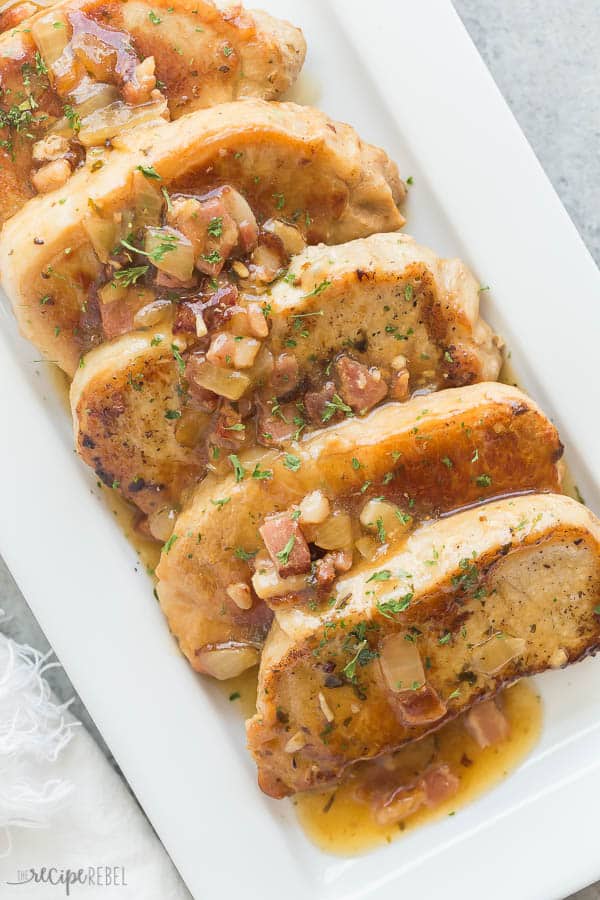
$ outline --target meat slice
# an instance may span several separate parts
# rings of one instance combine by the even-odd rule
[[[321,111],[289,103],[276,105],[258,100],[245,100],[199,111],[155,129],[134,129],[97,171],[82,167],[60,191],[37,197],[7,223],[0,242],[0,268],[3,286],[11,300],[22,331],[44,353],[72,376],[84,349],[78,335],[81,312],[91,283],[96,283],[102,274],[100,257],[107,253],[100,235],[115,227],[123,212],[140,207],[140,197],[150,196],[150,209],[141,208],[143,225],[157,227],[166,202],[162,190],[175,195],[204,196],[221,184],[236,192],[265,216],[278,217],[305,209],[298,226],[310,243],[346,241],[381,231],[396,230],[405,222],[398,208],[406,192],[395,168],[381,150],[364,143],[350,126],[330,121]],[[234,220],[240,211],[238,199],[223,189],[220,197]],[[376,202],[363,206],[365,184],[369,184]],[[160,267],[161,259],[142,256],[140,262]],[[52,293],[54,305],[40,305],[40,298]],[[221,257],[217,250],[206,254],[208,263]],[[120,239],[117,231],[108,244],[109,252]],[[189,278],[193,264],[181,268]],[[171,251],[164,262],[178,257]]]
[[[370,368],[345,355],[336,361],[336,374],[340,384],[339,391],[342,398],[354,411],[363,414],[367,412],[384,399],[388,392],[388,386],[380,370],[374,367]]]
[[[267,312],[270,330],[261,342],[262,359],[273,359],[273,373],[256,378],[250,370],[242,399],[254,402],[258,411],[256,428],[247,427],[245,445],[279,446],[307,435],[313,429],[338,424],[354,415],[352,408],[336,393],[334,361],[341,353],[354,365],[346,350],[350,343],[368,371],[373,365],[392,380],[400,364],[409,368],[413,391],[427,392],[498,377],[501,357],[491,331],[478,316],[478,285],[468,271],[454,262],[440,260],[428,249],[399,234],[379,235],[331,248],[310,248],[295,258],[292,268],[298,275],[295,285],[283,280],[272,288]],[[216,290],[212,307],[204,309],[203,316],[211,343],[216,331],[231,343],[221,363],[249,344],[233,331],[233,306],[242,311],[243,299],[235,288]],[[87,396],[97,395],[98,403],[114,381],[126,378],[128,362],[128,335],[112,349],[114,367],[112,371],[103,363],[104,383],[98,376],[92,350],[75,378]],[[199,307],[195,303],[179,303],[174,328],[177,334],[193,336]],[[118,435],[106,435],[107,446],[99,438],[94,458],[116,458]],[[196,391],[202,362],[194,352],[188,358],[185,376]],[[444,468],[438,459],[434,470],[441,487],[457,484],[457,469]],[[464,475],[471,499],[489,495],[489,490],[469,479],[470,466]],[[179,453],[163,460],[175,474],[187,464]],[[128,408],[128,431],[138,431],[134,396]],[[156,407],[156,429],[168,410],[158,401]],[[38,306],[36,315],[54,315],[55,306]],[[152,347],[144,367],[148,373],[157,360]],[[145,462],[139,453],[136,462],[143,476]],[[204,439],[208,438],[211,424],[207,421]],[[446,457],[452,458],[452,447],[447,447]],[[361,484],[368,478],[359,470]],[[451,363],[448,346],[454,347]],[[174,379],[182,374],[172,368]],[[408,340],[397,341],[399,332]],[[365,311],[369,309],[367,332]],[[404,348],[399,361],[398,346]],[[473,446],[470,455],[481,450]],[[287,400],[292,389],[294,400]],[[74,406],[75,422],[79,414]]]
[[[310,550],[296,520],[288,512],[268,517],[259,530],[267,550],[281,577],[304,574],[310,571],[311,561]]]
[[[356,523],[370,495],[362,487],[371,481],[373,496],[393,501],[415,517],[438,515],[465,504],[515,491],[560,490],[558,462],[562,449],[556,430],[533,402],[517,389],[496,383],[444,391],[403,404],[388,404],[363,419],[351,419],[294,444],[289,452],[266,452],[260,459],[242,460],[246,474],[241,481],[231,478],[199,485],[174,526],[178,538],[157,567],[159,597],[170,626],[187,658],[198,668],[198,652],[206,640],[244,641],[253,628],[239,609],[234,616],[222,611],[228,584],[251,581],[256,555],[265,548],[257,529],[269,518],[302,505],[302,497],[318,488],[328,499],[327,514],[337,505],[347,510]],[[338,572],[359,559],[357,551],[331,553],[333,566]],[[303,590],[305,609],[321,599],[327,610],[330,591],[321,596],[316,585],[314,591]],[[326,555],[315,573],[328,585],[332,579]],[[265,601],[278,609],[284,601],[275,594]],[[91,422],[81,434],[98,435]],[[77,406],[84,411],[88,402],[83,392]],[[80,452],[92,457],[80,439]],[[252,612],[265,605],[256,598]],[[196,539],[198,532],[204,536],[199,544]],[[412,527],[410,516],[404,528]],[[232,548],[241,548],[241,558]],[[415,420],[420,431],[414,434]]]
[[[338,579],[330,593],[346,602],[318,615],[296,609],[278,611],[263,653],[259,677],[257,713],[248,723],[248,742],[258,765],[260,787],[272,797],[334,783],[355,761],[390,752],[420,737],[483,700],[491,699],[502,687],[522,677],[550,668],[555,651],[562,648],[569,662],[576,662],[600,647],[600,522],[582,505],[564,495],[537,494],[500,500],[450,516],[417,530],[399,550],[385,558],[386,579],[376,579],[383,566],[371,564]],[[408,635],[407,660],[416,652],[425,665],[426,684],[441,698],[447,710],[434,722],[427,716],[407,724],[398,707],[398,685],[385,669],[385,641],[391,635]],[[484,648],[497,632],[518,641],[516,652],[493,664]],[[301,731],[306,739],[301,754],[284,750],[291,735]],[[324,669],[343,678],[344,685],[333,690],[326,687]],[[322,697],[333,714],[325,731]]]
[[[239,99],[276,99],[293,84],[302,66],[307,48],[301,30],[261,12],[219,10],[211,0],[205,0],[194,7],[182,0],[174,0],[168,9],[144,0],[126,4],[116,0],[61,0],[47,9],[48,4],[18,3],[0,8],[0,20],[13,25],[0,36],[0,79],[5,104],[0,152],[1,224],[38,191],[56,189],[72,172],[64,159],[46,171],[34,172],[39,160],[32,156],[33,147],[53,129],[53,137],[68,140],[70,160],[80,160],[88,146],[103,145],[103,158],[108,151],[106,143],[137,124],[154,125],[200,109]]]

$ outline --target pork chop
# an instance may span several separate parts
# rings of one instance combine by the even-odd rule
[[[388,404],[363,419],[350,420],[299,441],[285,452],[239,458],[236,473],[224,479],[211,476],[198,488],[177,521],[157,569],[159,598],[171,630],[194,669],[218,676],[232,669],[221,665],[222,651],[227,650],[227,662],[234,668],[238,667],[230,647],[260,649],[271,617],[267,607],[305,610],[328,609],[334,583],[341,571],[359,566],[361,558],[385,567],[389,549],[406,539],[417,524],[460,507],[507,493],[522,491],[554,491],[561,488],[557,462],[563,450],[554,427],[531,400],[517,389],[498,384],[483,384],[417,398],[405,404]],[[309,546],[308,565],[290,574],[280,570],[295,564],[297,552]],[[239,653],[239,667],[259,657]]]
[[[247,259],[240,271],[248,274],[255,292],[278,276],[282,248],[322,241],[333,243],[400,227],[404,221],[398,209],[405,192],[395,167],[381,150],[363,143],[351,127],[330,121],[322,112],[294,105],[247,100],[195,112],[159,129],[136,129],[127,150],[114,149],[100,170],[81,169],[59,191],[32,199],[23,210],[5,224],[0,241],[1,279],[24,334],[70,375],[76,370],[81,352],[104,340],[103,313],[118,311],[125,298],[132,309],[139,309],[139,288],[143,286],[158,299],[197,297],[220,289],[229,266]]]
[[[0,81],[4,93],[0,105],[0,187],[3,198],[0,223],[17,211],[32,196],[59,188],[78,166],[101,167],[107,154],[106,144],[117,135],[141,124],[162,123],[194,110],[242,98],[277,99],[294,82],[303,63],[306,49],[301,30],[261,12],[245,12],[239,6],[220,11],[210,0],[191,3],[186,0],[127,0],[62,0],[49,10],[22,3],[13,9],[13,19],[29,9],[33,14],[19,25],[0,36]]]
[[[332,590],[333,606],[319,615],[300,609],[281,611],[271,631],[262,658],[256,716],[248,722],[248,739],[259,769],[259,786],[274,797],[334,783],[353,762],[391,751],[430,732],[518,678],[574,662],[597,650],[600,642],[600,522],[580,504],[564,496],[545,494],[505,499],[457,514],[417,530],[400,549],[393,548],[386,558],[362,566],[339,578]]]
[[[490,328],[480,318],[476,280],[458,260],[442,260],[404,235],[387,233],[333,247],[311,247],[293,259],[287,276],[259,298],[237,292],[227,320],[218,322],[198,344],[194,317],[190,316],[191,332],[164,331],[159,327],[126,335],[89,353],[74,379],[71,396],[76,442],[81,457],[109,484],[118,483],[123,494],[147,515],[180,504],[182,489],[200,479],[208,463],[221,474],[231,472],[230,456],[258,444],[276,447],[319,427],[365,413],[386,399],[408,400],[414,393],[497,378],[501,358]],[[235,370],[236,356],[249,343],[256,359],[250,367]],[[252,337],[255,315],[263,329],[261,338]],[[211,296],[207,296],[204,316],[209,323]],[[198,300],[181,308],[199,310]],[[238,395],[240,380],[245,379],[246,389]],[[172,329],[181,318],[176,310]]]

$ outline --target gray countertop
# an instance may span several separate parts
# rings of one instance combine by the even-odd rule
[[[455,6],[592,254],[600,262],[600,44],[600,5],[596,0],[455,0]],[[29,643],[41,650],[50,649],[46,639],[0,558],[0,605],[8,616],[1,629],[19,641]],[[48,674],[55,692],[63,699],[74,696],[73,688],[62,670],[55,669]],[[82,704],[75,698],[73,711],[88,727],[109,756],[107,750]],[[577,900],[600,900],[600,885],[595,885],[576,895]]]

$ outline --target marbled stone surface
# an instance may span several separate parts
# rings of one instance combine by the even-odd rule
[[[600,35],[600,5],[597,0],[464,0],[455,0],[455,6],[592,254],[600,262]],[[3,631],[21,642],[29,643],[42,651],[49,650],[47,641],[8,572],[0,559],[0,608],[4,608],[8,618],[0,623]],[[62,670],[54,669],[47,676],[60,699],[75,697],[72,710],[92,732],[108,754],[94,725]],[[600,886],[595,885],[577,894],[572,900],[600,900]]]

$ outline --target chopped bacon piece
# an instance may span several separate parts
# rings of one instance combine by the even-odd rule
[[[270,406],[260,405],[257,424],[257,442],[264,446],[277,447],[291,439],[298,429],[298,425],[295,424],[294,419],[299,414],[295,404],[289,403],[281,406],[276,415],[272,413]]]
[[[287,353],[283,353],[275,358],[273,371],[271,377],[271,385],[275,396],[280,396],[289,393],[298,385],[299,365],[297,359],[293,354]]]
[[[332,584],[336,577],[336,571],[334,565],[333,554],[328,553],[316,562],[314,576],[316,583],[319,588],[327,588]]]
[[[267,550],[281,577],[304,574],[310,571],[311,565],[310,549],[296,521],[292,519],[290,513],[284,512],[267,518],[259,530]]]
[[[335,393],[335,386],[333,382],[328,382],[318,391],[305,393],[304,404],[307,415],[311,423],[322,425],[324,421],[323,417],[327,408],[327,404],[332,400]]]
[[[390,388],[390,395],[393,400],[400,401],[408,400],[409,394],[409,386],[410,376],[407,368],[393,373]]]
[[[337,360],[335,367],[340,395],[344,401],[348,405],[356,412],[365,413],[386,397],[388,390],[388,386],[377,368],[373,367],[369,368],[347,356],[343,356]]]
[[[246,437],[246,429],[239,426],[243,425],[239,411],[235,409],[230,403],[224,402],[220,407],[219,412],[214,429],[210,437],[210,443],[225,449],[238,449],[244,444]]]
[[[154,282],[157,287],[164,288],[168,290],[178,290],[195,287],[196,282],[194,276],[187,280],[180,280],[174,276],[160,270],[156,270]]]
[[[397,704],[399,713],[402,720],[408,726],[417,725],[437,721],[445,715],[447,708],[435,690],[429,685],[425,684],[420,689],[397,692],[393,695]]]
[[[173,334],[197,334],[197,326],[196,319],[197,315],[202,315],[203,302],[199,301],[181,302],[175,304],[175,313],[173,325]]]
[[[148,102],[152,98],[152,93],[156,88],[155,65],[155,60],[153,56],[148,56],[134,68],[133,77],[123,85],[122,92],[124,101],[131,105],[137,105]]]
[[[510,730],[509,722],[494,700],[488,700],[474,706],[466,715],[464,721],[466,729],[482,749],[504,740],[508,737]]]
[[[228,283],[224,283],[219,286],[217,290],[210,294],[203,304],[203,316],[209,332],[216,329],[229,319],[233,312],[238,299],[238,291],[235,285]]]
[[[436,806],[448,799],[456,793],[460,783],[458,777],[452,773],[449,767],[445,763],[431,768],[422,776],[421,783],[424,789],[425,799],[425,804],[431,807]]]

